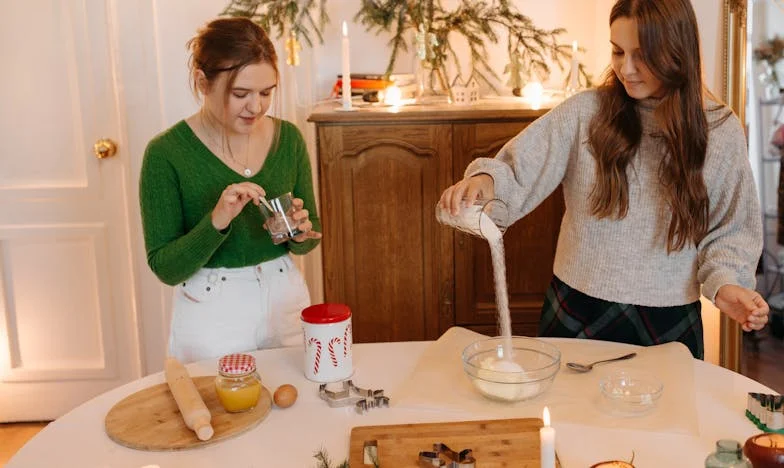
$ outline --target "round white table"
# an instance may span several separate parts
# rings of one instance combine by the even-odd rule
[[[351,428],[357,426],[464,420],[497,419],[497,415],[439,409],[436,402],[431,411],[405,409],[394,406],[395,391],[411,372],[429,342],[401,342],[393,343],[355,344],[354,349],[354,381],[359,387],[382,389],[393,401],[392,407],[372,409],[365,414],[357,414],[353,407],[331,408],[318,397],[318,384],[305,380],[302,370],[302,347],[267,350],[254,352],[264,385],[272,391],[283,383],[295,384],[299,391],[299,398],[294,406],[287,409],[273,408],[268,417],[253,429],[236,437],[198,448],[174,452],[147,452],[130,449],[112,442],[104,433],[104,418],[112,406],[128,395],[164,381],[162,373],[156,373],[120,387],[94,398],[51,423],[25,445],[8,463],[7,468],[49,467],[138,468],[147,465],[157,465],[163,468],[249,467],[300,468],[318,466],[312,455],[321,448],[326,449],[335,465],[347,458]],[[583,468],[602,460],[629,459],[634,449],[636,467],[704,467],[704,459],[713,450],[718,439],[729,438],[742,442],[760,431],[744,417],[748,392],[775,393],[768,388],[741,375],[702,361],[694,360],[694,377],[699,425],[699,436],[658,432],[595,428],[584,425],[552,422],[557,431],[556,448],[563,468]],[[203,361],[187,366],[191,376],[215,375],[215,362]],[[526,410],[505,417],[541,417],[542,405],[533,400]],[[616,343],[601,343],[612,353],[623,353],[637,347]],[[581,340],[588,347],[593,342]]]

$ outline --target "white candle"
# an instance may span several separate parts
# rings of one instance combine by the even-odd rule
[[[350,72],[349,49],[349,41],[346,21],[343,21],[342,26],[342,101],[344,109],[351,109],[351,83]]]
[[[572,52],[571,67],[569,87],[572,91],[576,91],[579,87],[578,77],[579,73],[579,61],[577,56],[578,50],[578,45],[576,39],[572,45]]]
[[[541,468],[555,468],[555,429],[550,426],[550,414],[548,409],[545,405],[543,412],[543,419],[544,425],[540,430],[540,448]]]

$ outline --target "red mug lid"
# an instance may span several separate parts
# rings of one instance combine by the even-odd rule
[[[332,303],[328,303],[326,304],[318,304],[310,306],[304,309],[301,314],[301,318],[304,322],[316,324],[324,324],[341,322],[350,318],[351,316],[351,311],[348,305]]]

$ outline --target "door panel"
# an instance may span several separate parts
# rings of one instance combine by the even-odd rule
[[[0,16],[0,42],[14,45],[0,49],[0,61],[9,84],[0,88],[0,102],[5,103],[0,119],[0,327],[0,422],[55,418],[84,401],[140,375],[127,208],[127,156],[123,153],[111,52],[112,37],[109,1],[81,1],[35,0],[15,3]],[[112,158],[100,160],[93,155],[92,144],[104,136],[119,142],[121,150]]]

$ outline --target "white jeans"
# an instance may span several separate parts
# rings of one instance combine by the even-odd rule
[[[254,266],[239,268],[203,268],[175,288],[169,345],[169,355],[183,362],[187,362],[220,357],[227,354],[265,348],[297,345],[302,343],[301,310],[310,305],[310,299],[307,287],[301,274],[289,256],[285,256]]]

